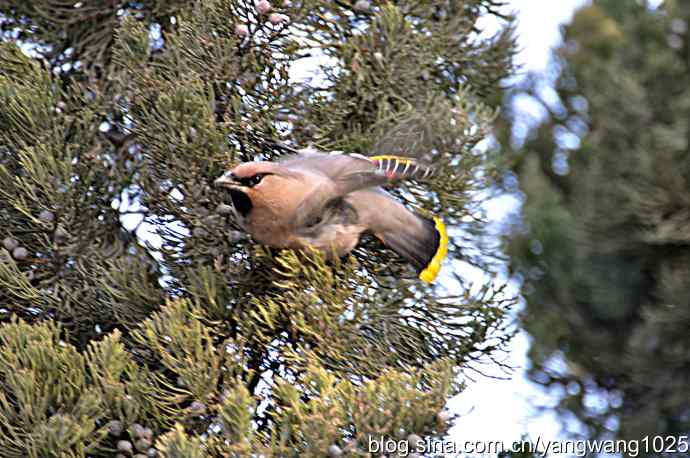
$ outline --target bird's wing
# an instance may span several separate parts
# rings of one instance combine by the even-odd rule
[[[347,197],[347,201],[354,207],[361,223],[387,246],[406,259],[415,267],[420,278],[426,282],[430,283],[434,281],[441,267],[441,263],[446,256],[448,248],[448,238],[444,224],[439,217],[427,218],[411,211],[387,193],[380,190],[361,190],[353,193]]]
[[[378,186],[409,178],[424,179],[432,175],[433,170],[430,166],[424,165],[414,159],[400,156],[388,155],[380,155],[368,157],[356,154],[325,154],[312,152],[293,156],[281,163],[289,169],[322,173],[333,181],[343,195],[358,189]]]
[[[413,159],[396,156],[376,156],[368,157],[349,154],[331,155],[311,153],[307,155],[299,155],[282,163],[285,167],[297,172],[301,172],[306,176],[318,175],[325,178],[320,186],[306,196],[297,209],[294,222],[296,227],[300,227],[319,216],[323,210],[324,206],[333,200],[344,196],[355,191],[393,183],[402,179],[411,178],[425,179],[433,173],[431,168],[423,165]]]

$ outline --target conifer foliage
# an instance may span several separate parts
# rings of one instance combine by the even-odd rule
[[[457,370],[497,350],[508,337],[501,329],[503,315],[512,302],[496,284],[471,287],[448,266],[444,286],[435,289],[420,283],[408,266],[376,241],[366,239],[352,256],[326,263],[319,254],[265,249],[248,240],[234,223],[225,196],[211,185],[224,170],[241,161],[274,159],[308,143],[322,150],[412,154],[432,163],[439,171],[431,185],[409,184],[393,192],[415,210],[442,215],[452,230],[452,258],[488,270],[494,252],[484,241],[479,203],[496,174],[490,157],[475,145],[489,134],[501,79],[510,74],[513,49],[509,17],[503,30],[490,39],[479,36],[478,18],[497,13],[495,0],[407,1],[390,2],[303,0],[275,2],[238,0],[113,2],[48,0],[25,2],[0,0],[0,320],[0,448],[3,456],[365,456],[368,437],[443,436],[449,425],[442,406],[459,389]],[[320,66],[313,81],[291,78],[291,72],[308,60]]]

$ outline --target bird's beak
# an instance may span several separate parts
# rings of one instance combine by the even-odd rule
[[[214,186],[226,189],[236,213],[243,218],[246,218],[253,207],[251,199],[247,194],[248,188],[242,185],[234,174],[230,170],[214,181]]]
[[[220,177],[214,181],[214,186],[218,187],[233,188],[237,188],[241,186],[233,173],[229,171],[224,174]]]

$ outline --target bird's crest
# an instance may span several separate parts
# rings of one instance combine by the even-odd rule
[[[270,162],[264,161],[254,161],[252,162],[248,162],[242,163],[232,169],[232,173],[239,178],[246,178],[251,177],[259,173],[268,173],[272,172],[274,168],[274,164]]]

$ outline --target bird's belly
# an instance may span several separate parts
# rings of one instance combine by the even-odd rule
[[[335,252],[338,256],[342,256],[353,250],[357,244],[360,236],[365,228],[354,221],[338,218],[334,221],[328,218],[316,226],[298,229],[293,227],[290,221],[281,220],[274,215],[260,214],[254,214],[252,218],[247,221],[246,229],[255,241],[261,244],[275,248],[303,249],[311,247],[323,252],[327,255],[331,255]]]
[[[303,235],[294,237],[292,248],[300,249],[310,247],[314,248],[328,255],[335,253],[339,257],[347,254],[353,250],[359,241],[360,234],[363,232],[363,228],[357,225],[346,225],[334,224],[321,227],[320,230],[312,235]]]

